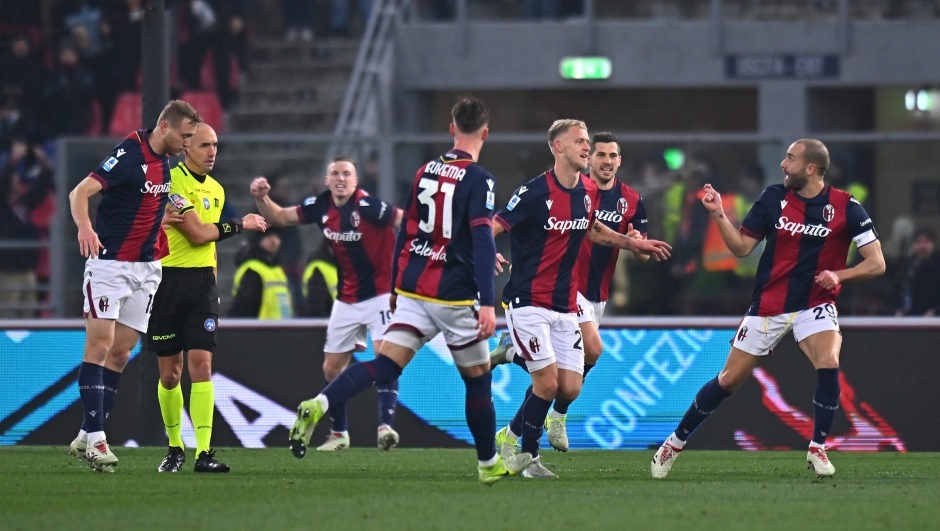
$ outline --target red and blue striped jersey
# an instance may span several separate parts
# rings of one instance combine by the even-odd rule
[[[161,259],[168,254],[167,237],[161,225],[170,187],[170,162],[168,156],[155,154],[148,141],[151,130],[138,130],[130,134],[116,146],[99,167],[88,175],[102,185],[102,198],[97,209],[96,230],[99,240],[104,247],[98,255],[98,259],[134,262],[148,262]]]
[[[842,285],[828,291],[814,282],[816,275],[824,270],[837,271],[845,268],[850,244],[854,241],[859,248],[879,239],[871,219],[859,202],[849,194],[828,185],[815,197],[807,199],[779,184],[765,189],[749,211],[740,229],[743,234],[759,240],[766,238],[767,243],[759,261],[754,293],[748,315],[771,316],[801,311],[826,303],[834,303]]]
[[[479,287],[475,279],[475,262],[472,228],[483,225],[491,226],[495,199],[495,178],[464,152],[455,149],[421,166],[418,170],[405,202],[402,232],[399,236],[402,246],[398,253],[393,271],[396,275],[396,292],[410,297],[453,305],[474,305],[482,292],[493,294],[493,286]],[[496,282],[491,274],[486,280]]]
[[[638,192],[618,180],[609,190],[598,190],[597,220],[617,233],[626,234],[630,224],[645,237],[647,233],[648,220],[644,204]],[[588,238],[583,239],[578,264],[579,290],[589,302],[606,302],[609,298],[609,289],[619,255],[619,248],[596,245]]]
[[[574,313],[577,309],[578,274],[577,265],[583,239],[595,219],[597,199],[597,187],[591,179],[583,175],[575,187],[569,190],[560,184],[553,171],[549,171],[519,187],[505,207],[498,212],[494,220],[510,232],[512,265],[511,276],[503,291],[503,302],[514,307],[535,306],[563,313]]]
[[[337,300],[350,304],[367,300],[390,293],[391,269],[395,235],[392,226],[396,216],[396,208],[370,196],[363,189],[357,189],[342,207],[337,207],[329,190],[316,197],[310,197],[297,207],[298,218],[305,224],[315,223],[329,242],[337,260],[338,278]]]

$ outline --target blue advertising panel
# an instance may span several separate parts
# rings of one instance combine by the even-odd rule
[[[598,365],[590,373],[579,398],[570,406],[567,426],[571,449],[645,449],[660,444],[675,427],[701,385],[719,373],[727,355],[733,328],[686,328],[670,323],[664,327],[610,327],[600,331],[605,349]],[[920,347],[940,341],[940,328],[901,329],[864,326],[846,332],[843,347],[840,406],[829,445],[840,450],[940,451],[936,437],[923,420],[940,414],[932,389],[940,358]],[[285,445],[297,404],[322,389],[324,327],[302,323],[276,326],[228,326],[220,336],[219,352],[214,361],[216,411],[213,440],[217,446],[271,447]],[[68,444],[82,423],[76,377],[84,344],[84,330],[0,330],[0,444]],[[815,372],[793,341],[787,337],[713,417],[698,430],[694,439],[696,448],[760,450],[804,448],[812,428],[812,400],[816,379]],[[438,337],[421,350],[401,377],[396,423],[404,447],[467,447],[473,442],[465,423],[465,388],[443,339]],[[116,407],[108,419],[109,440],[118,445],[163,445],[165,438],[156,399],[156,358],[135,350],[122,379]],[[498,427],[506,426],[519,407],[531,380],[522,368],[509,364],[494,368],[492,389]],[[375,391],[367,391],[349,402],[350,431],[354,446],[373,446],[376,421]],[[195,443],[190,418],[182,415],[183,439],[188,447]],[[317,428],[316,439],[327,436],[328,421]],[[373,358],[372,348],[356,355],[360,362]],[[184,394],[188,397],[188,383],[184,374]]]
[[[701,385],[716,375],[724,364],[733,330],[654,330],[608,329],[600,332],[605,347],[602,361],[591,371],[580,396],[570,407],[567,425],[570,447],[576,449],[644,449],[661,443],[673,430]],[[472,439],[462,414],[464,407],[464,386],[442,337],[438,336],[416,355],[400,381],[399,401],[430,424],[444,430],[453,437],[472,444]],[[494,368],[492,388],[498,428],[508,424],[520,405],[531,379],[521,367],[508,364]],[[367,351],[357,354],[359,360],[371,359],[374,355],[370,346]],[[496,338],[490,340],[491,349],[496,347]]]

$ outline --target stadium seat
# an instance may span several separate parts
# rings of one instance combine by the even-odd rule
[[[136,92],[127,92],[120,95],[116,103],[108,130],[108,135],[116,137],[123,137],[132,131],[139,129],[142,123],[142,105],[141,94]]]
[[[188,91],[180,94],[180,99],[189,103],[193,106],[200,115],[204,122],[211,126],[219,133],[223,133],[223,112],[221,103],[215,92],[203,91]]]

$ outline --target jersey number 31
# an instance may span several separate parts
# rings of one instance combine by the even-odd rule
[[[455,189],[455,184],[447,182],[441,183],[433,179],[423,178],[419,181],[418,186],[422,191],[418,194],[417,198],[419,202],[428,207],[428,219],[419,221],[419,229],[424,232],[429,233],[433,233],[435,229],[436,217],[436,202],[434,196],[439,191],[444,194],[442,213],[441,231],[444,238],[451,239],[453,221],[452,211],[453,197]]]

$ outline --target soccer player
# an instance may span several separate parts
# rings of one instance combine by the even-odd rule
[[[647,221],[645,206],[637,191],[615,178],[621,162],[619,145],[615,136],[607,132],[594,134],[591,139],[590,176],[598,191],[597,220],[616,232],[638,239],[646,239]],[[588,237],[582,241],[577,263],[578,286],[577,301],[577,316],[584,349],[584,364],[583,381],[597,363],[604,347],[598,330],[609,296],[609,289],[619,255],[619,249],[595,244]],[[571,403],[565,398],[557,398],[545,422],[549,444],[559,451],[566,452],[569,448],[566,426],[567,411]],[[503,332],[499,345],[491,354],[491,365],[497,365],[512,362],[526,369],[526,360],[515,351],[509,332]],[[506,433],[519,433],[522,428],[518,425],[508,427]],[[647,260],[649,255],[634,253],[634,259]]]
[[[762,358],[770,353],[788,331],[792,330],[794,338],[817,372],[817,384],[814,399],[814,428],[806,463],[820,476],[832,476],[836,470],[827,457],[825,446],[840,399],[839,366],[841,339],[835,302],[843,282],[873,278],[884,273],[885,263],[878,238],[869,215],[854,197],[825,183],[824,175],[830,161],[827,147],[816,139],[800,139],[790,146],[781,165],[784,175],[783,183],[767,187],[752,206],[739,231],[728,220],[723,211],[720,195],[707,183],[702,202],[716,221],[726,246],[738,257],[747,256],[765,237],[767,242],[759,262],[752,302],[732,341],[732,346],[723,370],[700,389],[676,429],[653,456],[650,472],[654,478],[665,478],[694,430],[715,411],[721,402],[739,388]],[[864,259],[854,267],[845,269],[849,246],[854,241]]]
[[[578,285],[577,265],[585,236],[596,244],[639,252],[664,261],[669,255],[669,246],[663,242],[633,238],[614,231],[597,219],[598,191],[595,182],[580,173],[589,166],[590,140],[585,123],[575,120],[556,120],[548,130],[548,143],[554,157],[554,168],[519,187],[508,203],[495,217],[494,234],[510,231],[513,269],[503,293],[508,325],[514,348],[524,357],[533,383],[510,426],[500,430],[497,438],[504,459],[515,452],[516,441],[521,434],[523,452],[533,454],[533,462],[521,473],[525,478],[551,478],[558,477],[542,464],[538,456],[538,447],[546,417],[554,399],[570,404],[579,394],[583,378],[584,364],[583,339],[576,314]]]
[[[442,331],[466,387],[466,419],[475,442],[481,483],[490,485],[512,472],[519,472],[529,464],[531,454],[519,454],[504,462],[497,452],[495,442],[495,410],[492,403],[491,378],[486,341],[495,331],[495,245],[492,234],[491,218],[495,202],[495,178],[476,163],[488,132],[488,111],[482,102],[472,97],[463,97],[453,106],[450,133],[456,138],[453,149],[419,167],[405,203],[406,221],[396,240],[393,273],[395,292],[390,298],[394,314],[379,355],[373,360],[349,367],[317,396],[300,404],[290,435],[291,450],[297,458],[303,457],[316,422],[337,403],[343,403],[369,386],[393,381],[427,341]]]
[[[81,430],[70,446],[70,454],[85,460],[95,470],[112,473],[119,460],[108,447],[104,431],[104,422],[113,407],[120,376],[141,334],[146,332],[154,295],[161,280],[161,259],[168,254],[167,240],[162,224],[171,182],[169,156],[177,156],[187,147],[201,119],[196,111],[186,102],[174,99],[160,113],[155,129],[133,131],[119,143],[101,165],[76,186],[69,195],[71,213],[78,229],[78,239],[81,255],[87,258],[83,284],[86,342],[78,382],[84,418]],[[89,216],[89,198],[100,191],[102,196],[94,229]]]
[[[374,352],[378,353],[391,316],[388,295],[391,288],[391,274],[395,236],[393,231],[401,225],[402,211],[370,196],[358,186],[357,168],[352,158],[338,155],[330,161],[325,179],[328,190],[296,207],[281,208],[268,197],[270,186],[265,178],[259,177],[252,182],[250,190],[262,215],[275,226],[295,225],[301,223],[316,223],[330,244],[337,259],[339,277],[337,298],[333,305],[327,330],[323,370],[326,382],[331,382],[351,363],[353,350],[361,351],[365,349],[367,329],[371,333]],[[377,386],[378,418],[378,448],[388,451],[399,443],[399,435],[392,427],[397,404],[398,378]],[[321,451],[337,451],[349,447],[350,439],[347,429],[347,403],[334,402],[330,410],[332,430],[326,441],[317,449]]]
[[[183,367],[183,352],[188,354],[188,370],[192,383],[190,398],[190,412],[197,442],[195,472],[228,472],[230,467],[214,459],[215,452],[210,449],[214,404],[214,392],[211,377],[212,357],[216,347],[216,332],[219,316],[219,299],[216,283],[217,257],[215,243],[229,238],[246,230],[265,230],[264,219],[255,214],[220,222],[225,196],[222,186],[207,173],[214,168],[218,151],[218,139],[213,127],[201,123],[184,153],[185,159],[171,170],[170,204],[183,219],[167,230],[169,255],[162,260],[163,279],[153,301],[146,338],[147,349],[158,356],[160,375],[157,392],[169,443],[168,453],[158,468],[158,472],[179,472],[185,461],[184,445],[181,437],[181,421],[184,401],[180,383]]]

